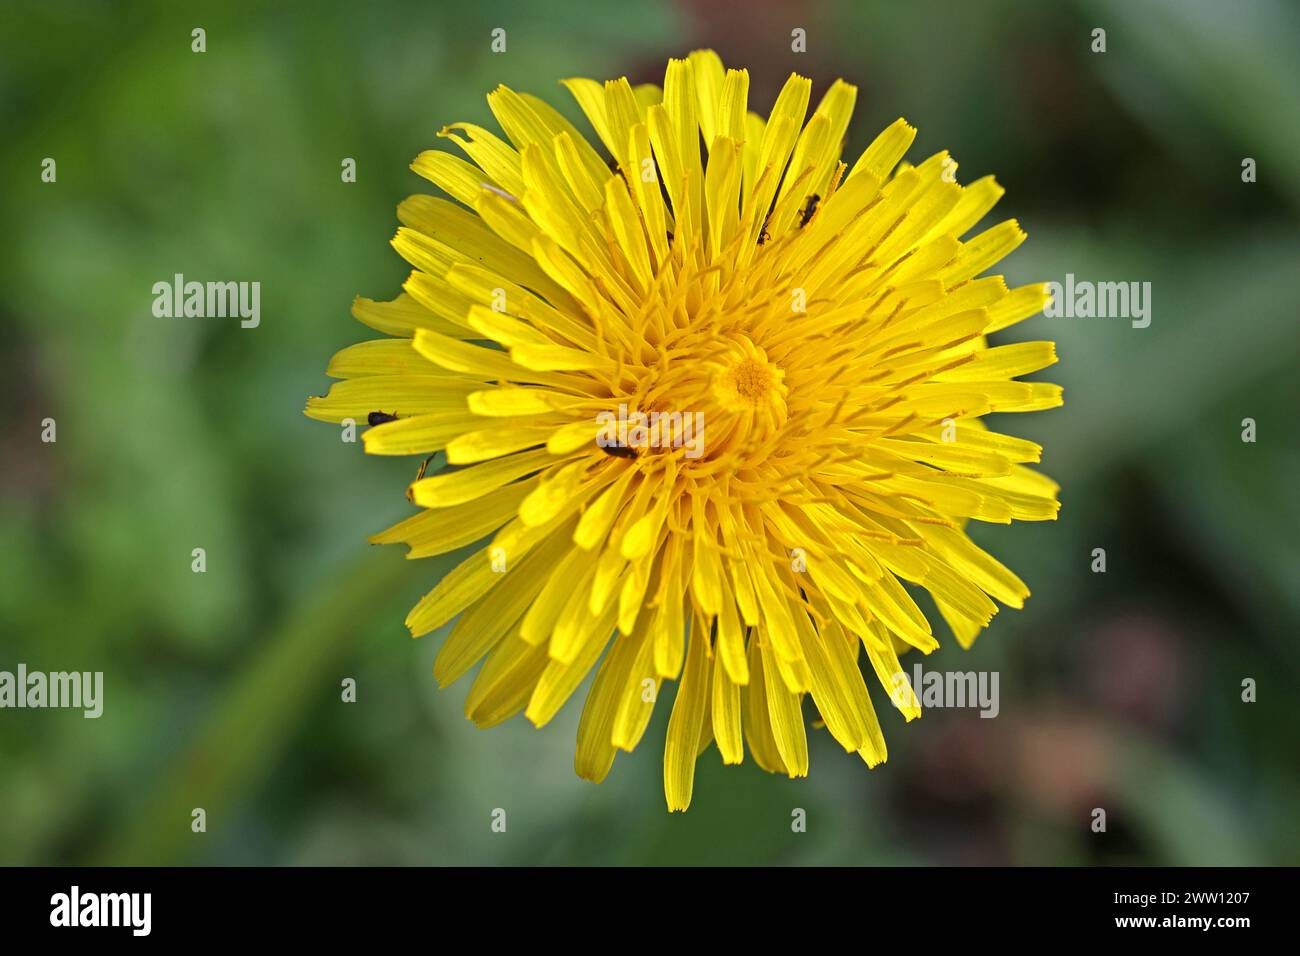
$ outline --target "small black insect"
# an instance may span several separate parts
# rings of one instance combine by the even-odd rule
[[[800,227],[806,226],[814,214],[817,208],[820,198],[818,194],[812,194],[809,198],[808,202],[801,216]]]
[[[758,245],[762,245],[771,239],[769,230],[770,218],[770,213],[765,219],[757,241]]]
[[[635,460],[638,456],[636,450],[630,446],[618,445],[607,445],[601,444],[599,446],[604,453],[612,457],[622,458]]]
[[[399,418],[395,412],[391,414],[380,411],[375,411],[368,414],[367,419],[368,424],[372,427],[397,420]]]

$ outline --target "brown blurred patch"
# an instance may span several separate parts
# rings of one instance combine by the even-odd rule
[[[54,392],[39,349],[25,338],[14,339],[13,327],[18,323],[6,319],[5,324],[10,327],[0,359],[0,397],[5,413],[0,420],[0,458],[6,463],[0,473],[0,497],[21,508],[38,507],[54,498],[57,474],[54,466],[56,445],[41,442],[42,420],[50,417],[56,419],[56,438],[60,422],[53,398]]]
[[[835,69],[823,52],[830,45],[820,41],[831,22],[827,5],[819,0],[808,2],[784,2],[777,0],[679,0],[679,4],[690,24],[690,44],[679,55],[701,47],[714,48],[728,68],[747,68],[750,73],[749,109],[765,117],[790,73],[797,72],[814,80],[811,109],[834,78],[845,71]],[[792,30],[802,27],[807,37],[807,52],[797,54],[791,50]]]
[[[1153,613],[1133,612],[1113,617],[1100,624],[1086,641],[1087,653],[1082,655],[1088,691],[1107,715],[1150,728],[1168,730],[1178,723],[1186,693],[1190,665],[1187,655],[1188,637],[1175,622]]]
[[[1004,770],[1006,747],[996,720],[982,720],[975,715],[932,710],[909,726],[906,740],[898,742],[909,750],[902,760],[888,765],[891,815],[909,843],[921,849],[926,859],[950,865],[1004,865],[1010,862],[1008,840],[1003,825],[999,780]]]
[[[1044,812],[1071,817],[1080,815],[1101,804],[1115,769],[1105,730],[1086,714],[1065,712],[1056,714],[1045,712],[1015,724],[1009,740],[1012,746],[1009,785],[1022,794],[1026,801]]]

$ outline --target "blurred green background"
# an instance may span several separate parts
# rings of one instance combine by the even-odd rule
[[[106,711],[98,721],[70,711],[0,711],[0,863],[511,864],[1179,864],[1300,863],[1300,747],[1296,746],[1300,603],[1297,267],[1300,263],[1300,13],[1289,2],[836,2],[217,4],[57,2],[6,5],[0,37],[3,473],[0,483],[0,669],[104,670]],[[483,95],[502,81],[578,115],[557,80],[574,75],[660,81],[665,59],[708,44],[753,75],[750,106],[764,112],[791,69],[813,77],[815,98],[838,75],[860,86],[848,154],[901,114],[921,129],[911,159],[949,147],[966,182],[991,171],[1008,190],[991,221],[1015,215],[1031,237],[1004,265],[1009,283],[1077,278],[1152,282],[1153,323],[1039,317],[1011,330],[1015,337],[1057,339],[1065,408],[999,423],[1046,446],[1043,468],[1064,485],[1058,523],[978,527],[977,538],[1022,574],[1034,592],[1024,612],[1004,611],[968,654],[947,639],[925,668],[1000,671],[1001,716],[937,709],[909,727],[876,692],[891,759],[873,772],[821,732],[811,732],[812,776],[796,782],[702,757],[691,812],[668,816],[660,780],[667,699],[641,746],[596,787],[573,776],[572,751],[582,692],[541,732],[522,719],[480,732],[460,715],[468,681],[438,692],[429,671],[442,635],[410,640],[402,617],[453,561],[404,561],[402,548],[370,548],[364,537],[403,516],[414,461],[372,458],[300,413],[306,396],[324,392],[328,356],[370,334],[347,314],[354,294],[391,299],[409,270],[388,247],[399,199],[430,187],[407,167],[447,121],[493,123]],[[243,331],[236,320],[154,318],[151,285],[180,271],[190,278],[261,281],[262,326]],[[1107,833],[1090,832],[1091,808],[1108,809]],[[807,30],[808,53],[789,52],[792,28]],[[508,53],[490,52],[492,28],[507,29]],[[1108,573],[1089,572],[1094,547],[1108,551]],[[207,833],[190,832],[192,807],[207,809]],[[342,678],[358,680],[358,702],[340,702]],[[57,444],[39,441],[44,417],[57,419]],[[57,183],[40,182],[42,158],[57,159]],[[791,833],[793,808],[808,810],[808,833]],[[340,182],[342,158],[356,158],[358,182]],[[208,572],[191,573],[192,548],[207,549]],[[1242,158],[1258,161],[1258,183],[1241,182]],[[1241,703],[1242,679],[1258,681],[1258,703]],[[190,52],[192,28],[207,30],[207,53]],[[1090,52],[1092,28],[1107,30],[1107,53]],[[508,811],[506,834],[488,828],[495,807]],[[1241,442],[1244,417],[1258,421],[1258,442]]]

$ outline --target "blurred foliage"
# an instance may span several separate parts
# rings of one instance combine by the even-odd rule
[[[103,4],[88,1],[7,4],[0,33],[4,255],[0,259],[4,400],[0,494],[0,668],[104,670],[107,707],[98,721],[67,711],[0,711],[0,863],[108,862],[661,864],[1300,863],[1296,698],[1300,601],[1297,289],[1300,13],[1282,0],[1037,3],[661,3]],[[407,271],[387,246],[398,200],[426,186],[406,166],[447,121],[492,122],[482,95],[499,83],[540,93],[577,118],[557,80],[572,75],[656,80],[666,57],[708,44],[753,73],[752,105],[764,110],[790,69],[812,76],[818,92],[839,74],[860,86],[850,154],[899,114],[921,128],[913,159],[949,147],[966,181],[993,171],[1008,190],[997,214],[1019,218],[1031,240],[1004,265],[1012,284],[1064,276],[1152,282],[1154,323],[1035,318],[1012,337],[1055,338],[1062,361],[1045,376],[1066,386],[1065,409],[1000,424],[1047,446],[1044,469],[1063,483],[1060,522],[976,531],[1035,591],[1024,612],[1004,612],[969,654],[945,645],[926,668],[1000,670],[1003,712],[990,722],[969,711],[934,711],[909,728],[878,697],[892,758],[873,773],[814,731],[811,778],[794,782],[702,757],[692,811],[666,815],[660,779],[665,700],[642,746],[596,788],[571,774],[578,697],[542,732],[520,719],[482,734],[460,716],[466,683],[438,692],[429,671],[441,634],[410,642],[401,618],[453,561],[404,562],[399,549],[367,549],[365,536],[403,516],[411,462],[370,458],[300,412],[333,351],[366,335],[347,315],[353,294],[391,298]],[[174,275],[261,281],[263,324],[154,318],[151,285]],[[488,831],[493,807],[509,810],[508,835]],[[1108,808],[1108,833],[1088,831],[1092,807]],[[1107,548],[1108,573],[1088,572],[1091,548]],[[57,418],[58,444],[39,443],[40,420]],[[1259,680],[1259,703],[1240,703],[1242,678]],[[790,53],[792,27],[808,30],[808,54]],[[357,678],[358,703],[339,702],[340,680]],[[207,548],[207,574],[190,573],[191,548]],[[208,809],[208,833],[189,832],[194,806]],[[507,29],[508,53],[490,53],[489,31]],[[808,833],[790,833],[792,808],[808,810]],[[1091,29],[1107,29],[1108,53],[1090,53]],[[358,182],[340,183],[341,158],[357,159]],[[39,181],[42,158],[57,159],[57,184]],[[1257,158],[1259,182],[1242,184],[1239,164]],[[1258,421],[1259,442],[1240,442],[1242,418]],[[207,29],[207,53],[190,52],[194,26]]]

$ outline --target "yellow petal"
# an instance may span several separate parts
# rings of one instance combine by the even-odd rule
[[[692,799],[694,774],[698,751],[698,744],[710,699],[710,671],[707,664],[704,636],[697,634],[692,637],[687,653],[686,663],[668,726],[664,758],[664,788],[669,811],[686,811]]]

